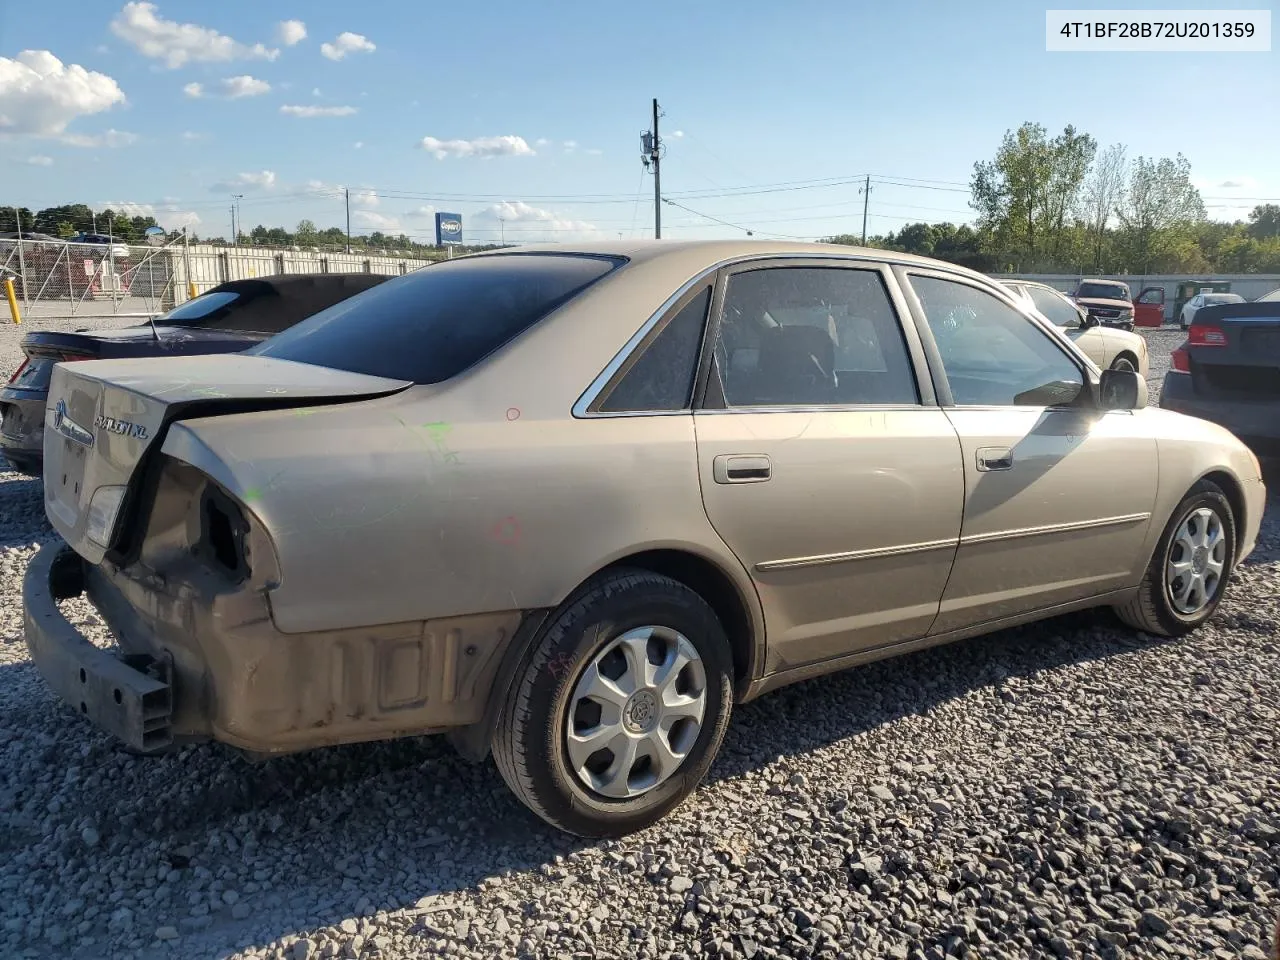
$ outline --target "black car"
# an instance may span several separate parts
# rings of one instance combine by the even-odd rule
[[[1165,376],[1160,399],[1161,407],[1219,423],[1264,456],[1280,456],[1280,302],[1257,301],[1206,306],[1196,311],[1186,342],[1172,353],[1170,370]]]
[[[26,334],[21,344],[26,358],[0,392],[0,451],[18,471],[37,476],[41,471],[48,390],[54,366],[60,362],[132,357],[225,353],[242,351],[326,308],[389,279],[382,275],[356,273],[283,275],[226,282],[146,323],[112,330],[36,331]]]

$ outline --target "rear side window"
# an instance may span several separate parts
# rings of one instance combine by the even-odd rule
[[[577,255],[549,254],[499,254],[442,262],[386,282],[320,312],[246,352],[370,375],[430,384],[443,382],[465,371],[622,264],[622,259]]]
[[[1080,315],[1071,303],[1057,294],[1041,288],[1029,288],[1030,296],[1037,310],[1054,324],[1060,327],[1074,327],[1080,324]]]
[[[685,409],[690,402],[707,312],[711,296],[711,288],[707,287],[684,306],[640,349],[638,358],[622,374],[621,378],[600,405],[600,412],[649,411],[668,411]]]

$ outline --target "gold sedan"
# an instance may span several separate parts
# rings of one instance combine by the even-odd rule
[[[513,793],[548,822],[579,835],[617,835],[652,824],[693,791],[718,752],[733,706],[807,677],[1085,607],[1111,606],[1135,629],[1174,637],[1210,618],[1258,533],[1265,498],[1257,460],[1219,426],[1146,406],[1146,383],[1134,370],[1102,370],[997,282],[950,264],[881,251],[799,243],[657,242],[519,248],[445,261],[364,291],[242,354],[61,364],[54,370],[45,445],[45,510],[60,536],[31,561],[24,585],[27,645],[47,682],[83,716],[146,753],[208,738],[257,754],[439,732],[476,760],[491,752]],[[85,592],[117,635],[123,658],[88,643],[56,601]]]

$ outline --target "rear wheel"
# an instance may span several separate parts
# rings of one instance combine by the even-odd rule
[[[1236,545],[1236,530],[1232,509],[1221,488],[1209,481],[1200,481],[1187,494],[1174,512],[1156,548],[1136,598],[1115,609],[1122,620],[1134,628],[1157,635],[1180,636],[1190,632],[1211,617],[1222,599],[1234,566]]]
[[[500,773],[518,798],[547,822],[567,832],[590,837],[621,836],[655,823],[693,791],[712,763],[727,728],[732,699],[732,658],[724,630],[705,600],[684,585],[646,570],[611,572],[586,584],[536,639],[495,730],[492,750]]]

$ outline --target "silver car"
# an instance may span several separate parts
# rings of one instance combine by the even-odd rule
[[[27,645],[46,680],[79,714],[144,752],[209,738],[258,754],[440,732],[471,758],[492,754],[515,795],[553,825],[586,836],[618,835],[654,822],[695,789],[718,750],[734,705],[804,678],[1085,607],[1112,606],[1134,628],[1161,635],[1185,634],[1214,614],[1237,563],[1254,549],[1265,495],[1256,458],[1217,425],[1145,406],[1146,383],[1132,371],[1101,370],[1004,288],[974,271],[908,255],[812,244],[748,242],[647,242],[525,248],[454,259],[387,282],[320,313],[244,354],[59,364],[51,387],[44,476],[46,512],[62,540],[40,550],[24,580]],[[86,592],[120,640],[120,656],[90,645],[60,611],[56,600]]]

